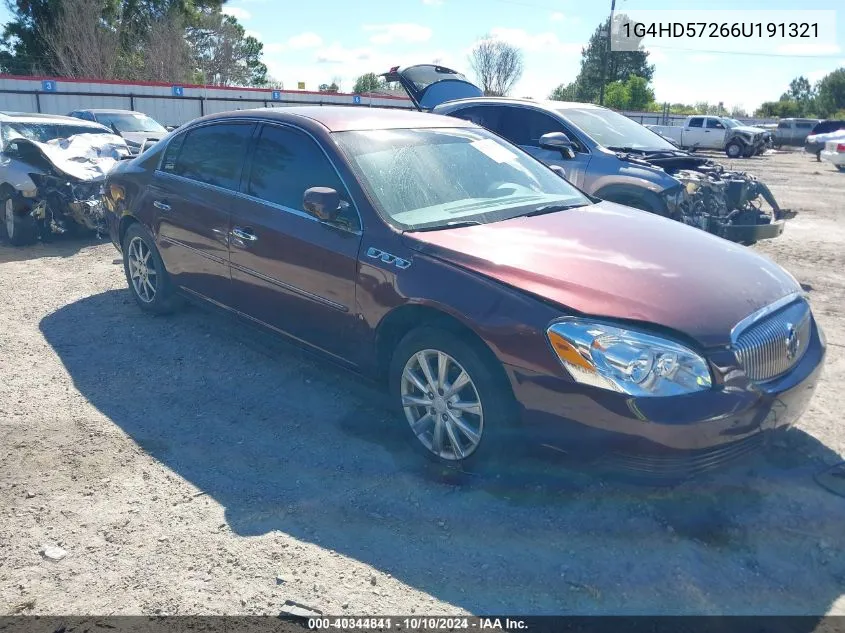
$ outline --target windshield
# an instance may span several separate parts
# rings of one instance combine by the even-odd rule
[[[109,127],[113,127],[122,133],[151,132],[165,134],[167,133],[166,129],[153,119],[141,113],[96,113],[95,117],[97,121]]]
[[[723,122],[726,127],[731,128],[738,127],[742,126],[742,123],[735,119],[722,119]]]
[[[454,224],[495,222],[525,214],[550,211],[560,207],[583,206],[591,203],[582,193],[541,163],[486,130],[471,128],[446,128],[442,129],[397,129],[341,132],[332,134],[385,221],[405,230],[447,228]]]
[[[66,138],[79,134],[108,134],[109,132],[99,127],[90,126],[47,123],[23,123],[19,122],[6,124],[2,127],[6,128],[3,141],[8,141],[18,137],[42,143],[59,138]]]
[[[557,110],[564,118],[583,131],[600,145],[609,148],[627,148],[641,150],[676,150],[677,148],[662,137],[625,116],[611,110],[600,108],[566,108]]]

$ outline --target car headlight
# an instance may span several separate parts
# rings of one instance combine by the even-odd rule
[[[577,382],[638,397],[674,396],[710,389],[712,385],[711,375],[706,361],[693,351],[678,343],[661,337],[603,323],[572,318],[553,323],[546,332],[552,347],[563,365]]]

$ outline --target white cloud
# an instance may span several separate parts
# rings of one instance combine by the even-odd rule
[[[701,53],[703,54],[694,54],[689,57],[690,62],[699,64],[706,63],[710,63],[716,60],[718,58],[714,55]]]
[[[364,61],[371,60],[374,55],[374,50],[367,48],[347,48],[338,42],[335,42],[329,46],[318,51],[315,58],[317,63],[328,64],[342,64],[357,61]]]
[[[261,34],[257,31],[252,30],[248,29],[245,29],[244,35],[248,37],[253,37],[261,42],[262,38]]]
[[[562,21],[565,17],[564,13],[559,12],[555,12],[551,14],[550,19],[553,21]]]
[[[290,38],[287,43],[288,46],[293,49],[314,48],[321,46],[323,42],[322,38],[317,34],[312,32],[305,32]]]
[[[822,44],[810,42],[796,42],[778,46],[776,50],[779,54],[784,54],[800,56],[809,55],[832,55],[839,54],[842,49],[836,44]]]
[[[422,0],[423,4],[431,6],[439,6],[443,4],[443,0]]]
[[[396,23],[394,24],[372,24],[363,26],[363,31],[375,33],[370,37],[370,41],[375,44],[390,44],[394,42],[408,42],[417,43],[427,41],[432,37],[432,30],[428,27],[416,24],[408,23]]]
[[[580,54],[583,44],[579,42],[562,42],[556,34],[551,32],[537,33],[530,33],[522,29],[515,28],[495,27],[490,30],[491,37],[508,43],[527,51],[541,51],[549,53],[566,54]]]
[[[265,43],[262,51],[266,54],[276,54],[281,52],[287,48],[284,43],[275,42],[273,43]]]
[[[648,60],[649,63],[654,64],[664,62],[668,59],[666,53],[659,49],[653,49],[646,47],[645,50],[649,53]]]
[[[248,20],[253,16],[250,12],[245,9],[238,7],[222,6],[221,12],[227,15],[229,15],[235,18],[239,21],[244,21]]]

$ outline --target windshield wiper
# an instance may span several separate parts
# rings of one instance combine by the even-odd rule
[[[533,210],[515,217],[525,217],[534,216],[558,212],[586,206],[588,204],[578,203],[573,204],[552,204],[540,206]]]
[[[481,222],[472,220],[467,220],[463,221],[456,221],[448,222],[444,224],[414,229],[409,230],[412,232],[421,232],[441,230],[481,225]]]

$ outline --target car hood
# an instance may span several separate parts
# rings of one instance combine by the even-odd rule
[[[157,141],[164,137],[167,133],[153,132],[122,132],[121,136],[128,141],[130,141],[139,145],[148,140],[153,140]]]
[[[107,133],[90,134],[86,133],[48,141],[43,143],[28,139],[16,138],[20,160],[25,163],[37,165],[45,160],[60,173],[80,181],[95,181],[102,180],[105,174],[112,170],[128,152],[127,145],[122,137]]]
[[[741,132],[753,135],[759,134],[767,132],[767,130],[750,126],[739,126],[732,128],[735,131]]]
[[[437,231],[409,232],[404,235],[413,249],[470,270],[578,312],[596,316],[653,323],[686,334],[707,348],[730,344],[730,332],[738,322],[759,309],[787,295],[802,290],[795,279],[772,261],[752,250],[674,221],[606,201],[595,205],[540,216],[516,218],[495,223]]]

